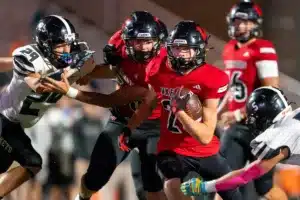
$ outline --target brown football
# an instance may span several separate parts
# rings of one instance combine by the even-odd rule
[[[188,102],[187,102],[185,111],[192,119],[196,120],[200,120],[202,116],[202,104],[200,100],[197,95],[196,95],[190,90],[186,88],[183,88],[180,92],[180,96],[183,96],[190,92],[192,93],[192,94]]]

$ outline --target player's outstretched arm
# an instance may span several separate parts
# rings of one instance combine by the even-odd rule
[[[33,66],[25,57],[21,56],[14,56],[12,61],[13,65],[13,70],[20,78],[20,80],[24,80],[28,87],[36,92],[41,93],[42,93],[45,88],[41,83],[40,81],[41,75],[35,72],[35,70]]]
[[[155,92],[149,89],[143,87],[137,86],[131,86],[125,87],[114,92],[110,94],[104,94],[95,92],[91,92],[81,91],[74,88],[70,87],[69,83],[66,77],[66,71],[62,76],[63,81],[57,81],[49,77],[45,77],[42,82],[43,86],[47,88],[45,91],[50,92],[57,92],[75,99],[83,102],[108,108],[114,106],[121,106],[129,103],[134,101],[141,100],[145,102],[150,106],[152,106],[152,102],[154,102],[156,98]]]
[[[219,99],[208,99],[203,102],[203,112],[202,121],[200,122],[193,120],[185,111],[181,110],[176,113],[176,115],[178,119],[181,123],[187,132],[199,141],[204,144],[207,144],[212,140],[216,126],[217,120],[217,110]]]
[[[218,179],[210,181],[203,182],[201,179],[197,178],[190,179],[189,181],[182,183],[181,188],[182,192],[186,195],[190,196],[195,195],[199,195],[202,193],[209,193],[234,189],[242,185],[244,185],[270,171],[275,165],[288,156],[288,150],[285,148],[280,151],[280,153],[272,158],[264,160],[257,160],[253,162],[249,165],[241,169],[233,171],[222,177]]]

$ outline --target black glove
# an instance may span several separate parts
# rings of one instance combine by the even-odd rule
[[[192,94],[188,93],[182,96],[180,96],[180,90],[177,94],[172,97],[171,98],[170,102],[171,110],[174,114],[181,110],[185,110],[186,106],[187,106],[187,102],[188,102],[191,96],[191,95]]]
[[[74,68],[78,68],[80,69],[88,59],[92,57],[95,52],[96,51],[87,50],[85,50],[75,55],[73,64],[69,67]]]
[[[118,55],[117,50],[115,46],[111,44],[107,44],[103,49],[103,53],[104,61],[107,65],[108,64],[115,66],[118,65],[121,61],[122,60],[121,56]]]

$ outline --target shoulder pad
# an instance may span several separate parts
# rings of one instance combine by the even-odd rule
[[[12,55],[15,56],[21,56],[26,58],[33,66],[36,72],[44,72],[48,65],[45,63],[45,59],[44,57],[38,49],[36,45],[32,44],[31,44],[21,47],[20,47],[14,50]]]

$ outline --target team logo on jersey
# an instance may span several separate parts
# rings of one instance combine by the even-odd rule
[[[244,53],[243,56],[245,57],[249,57],[250,55],[250,53],[248,51]]]
[[[192,87],[197,90],[201,90],[201,86],[200,85],[196,85]]]
[[[164,96],[171,97],[175,96],[178,91],[179,88],[169,88],[161,87],[161,94]]]

